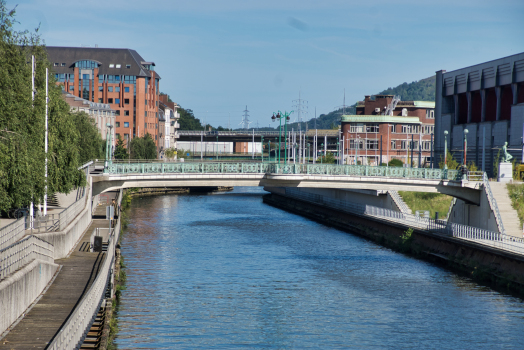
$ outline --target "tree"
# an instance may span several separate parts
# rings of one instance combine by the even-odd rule
[[[118,133],[117,135],[117,142],[114,153],[114,158],[122,160],[123,159],[128,159],[129,155],[128,151],[125,147],[124,141]]]
[[[82,172],[78,170],[80,158],[78,144],[79,135],[68,105],[62,98],[61,88],[55,84],[54,77],[44,46],[40,42],[37,29],[34,34],[27,31],[14,31],[15,10],[7,10],[5,0],[0,0],[0,210],[6,210],[10,208],[27,206],[31,202],[42,203],[45,190],[45,157],[44,146],[45,124],[45,69],[49,68],[49,104],[48,127],[49,132],[47,161],[48,174],[47,181],[48,193],[61,192],[67,193],[76,186],[85,184],[85,178]],[[35,56],[36,63],[35,80],[35,88],[37,92],[33,101],[31,97],[31,63],[31,55]]]
[[[141,137],[137,137],[133,138],[130,144],[131,159],[156,159],[157,157],[156,146],[154,141],[148,132],[145,136]]]
[[[320,157],[320,158],[317,162],[319,161],[324,164],[335,164],[336,160],[333,154],[334,153],[329,152],[324,156]]]
[[[93,118],[91,118],[86,112],[74,112],[72,115],[79,137],[77,145],[79,150],[79,161],[81,165],[91,160],[104,158],[105,150],[105,142],[104,142]]]
[[[446,160],[447,168],[451,170],[455,170],[459,168],[460,166],[460,164],[455,160],[454,155],[451,154],[449,150],[447,152]],[[440,157],[439,168],[442,169],[444,168],[444,157],[442,156]]]

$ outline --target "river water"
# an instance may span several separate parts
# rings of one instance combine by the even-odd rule
[[[524,305],[522,300],[496,292],[434,265],[402,255],[355,236],[263,204],[262,196],[265,192],[259,188],[237,188],[232,192],[207,195],[171,195],[134,199],[129,213],[130,226],[123,236],[122,251],[127,267],[127,289],[123,292],[118,317],[120,327],[116,342],[119,349],[380,349],[475,349],[524,348]]]

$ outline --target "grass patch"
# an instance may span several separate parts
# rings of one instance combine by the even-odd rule
[[[520,184],[507,184],[508,193],[512,203],[512,207],[517,211],[521,226],[524,221],[524,185]]]
[[[451,202],[453,197],[446,195],[438,193],[412,192],[404,191],[399,191],[400,195],[409,208],[412,210],[413,214],[415,214],[416,210],[429,210],[431,219],[435,217],[435,212],[439,212],[439,218],[443,219],[447,216]]]

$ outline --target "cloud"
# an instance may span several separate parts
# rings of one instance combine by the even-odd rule
[[[287,22],[288,24],[289,25],[294,28],[301,31],[306,31],[309,29],[308,25],[304,22],[297,19],[293,17],[289,17]]]

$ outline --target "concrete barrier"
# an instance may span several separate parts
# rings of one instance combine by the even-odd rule
[[[83,235],[85,231],[90,225],[92,218],[92,199],[91,201],[92,188],[89,183],[89,189],[85,201],[85,206],[75,219],[62,231],[58,232],[53,232],[34,234],[38,237],[50,243],[54,246],[54,259],[59,259],[67,257],[67,256],[76,245]],[[91,181],[90,176],[87,181]]]
[[[10,276],[0,282],[0,334],[7,330],[19,316],[23,314],[27,309],[42,292],[53,277],[60,265],[36,259]]]

